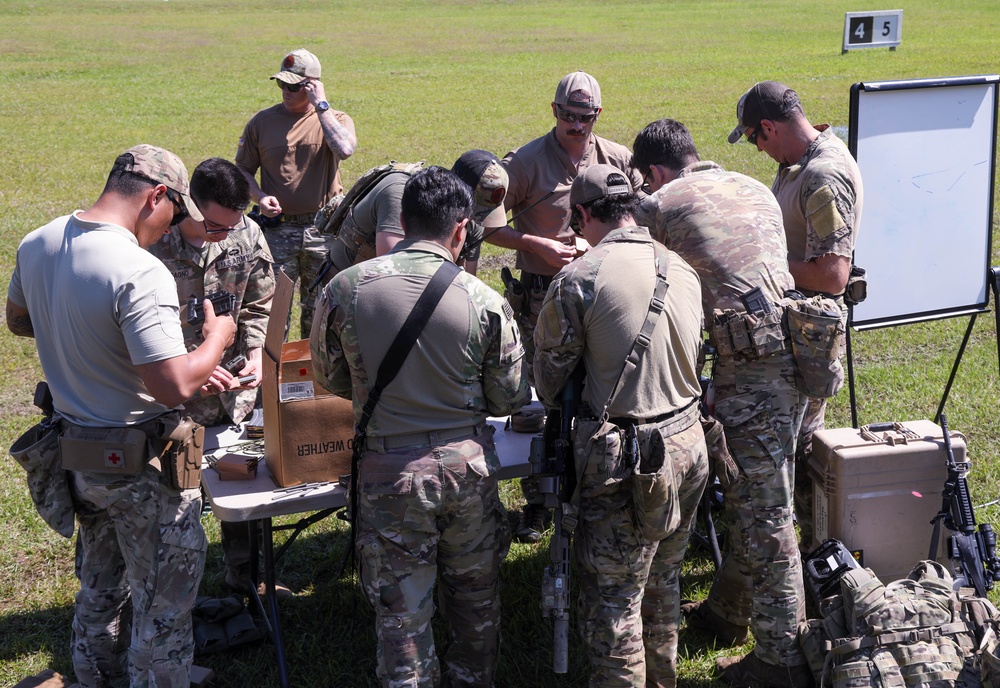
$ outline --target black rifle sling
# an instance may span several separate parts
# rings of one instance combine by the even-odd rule
[[[374,385],[363,408],[361,418],[355,428],[355,436],[352,457],[350,489],[350,532],[346,553],[337,577],[353,559],[356,530],[359,462],[365,447],[367,427],[382,392],[399,372],[409,353],[447,289],[462,269],[447,259],[437,270],[418,299],[389,348],[379,367]]]

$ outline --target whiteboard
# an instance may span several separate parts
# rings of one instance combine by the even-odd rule
[[[996,140],[998,74],[981,76],[861,83],[851,87],[849,147],[861,170],[865,201],[853,261],[867,270],[868,298],[854,308],[852,322],[856,329],[933,319],[982,310],[987,305]]]

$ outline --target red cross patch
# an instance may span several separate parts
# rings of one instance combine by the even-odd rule
[[[104,449],[104,462],[105,468],[121,469],[125,466],[124,457],[124,452],[120,449]]]

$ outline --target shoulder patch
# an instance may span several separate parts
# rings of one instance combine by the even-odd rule
[[[828,183],[816,190],[806,201],[806,217],[813,230],[820,238],[824,238],[845,227],[846,223],[841,215],[836,203],[836,195]]]

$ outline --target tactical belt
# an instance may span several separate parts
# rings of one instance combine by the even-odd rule
[[[297,214],[288,214],[286,213],[282,215],[282,223],[292,224],[311,225],[315,222],[316,211],[311,213]]]
[[[645,425],[656,424],[664,422],[680,415],[690,410],[699,400],[695,399],[683,407],[670,412],[647,418],[613,417],[608,418],[608,422],[621,427],[629,425]]]
[[[554,275],[542,275],[521,270],[520,280],[524,287],[530,291],[546,291],[554,278]]]
[[[377,437],[368,437],[366,448],[381,453],[387,450],[406,448],[432,447],[439,446],[458,439],[474,436],[481,434],[483,425],[475,426],[471,425],[452,429],[412,433]]]

